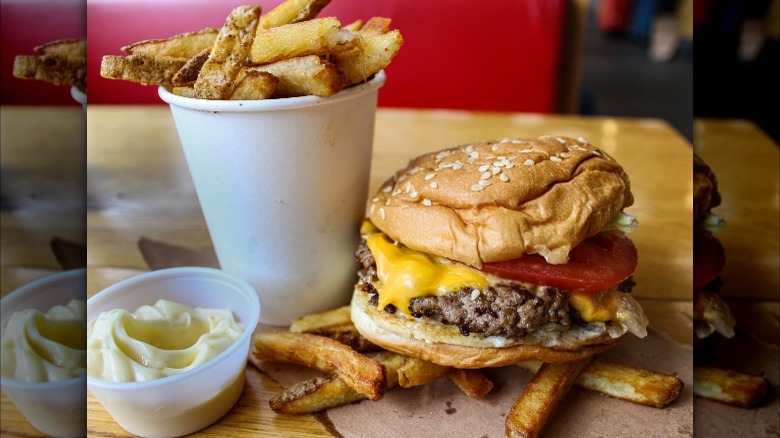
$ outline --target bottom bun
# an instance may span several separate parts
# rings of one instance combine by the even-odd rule
[[[426,360],[440,365],[466,369],[506,366],[530,360],[538,360],[549,363],[560,363],[582,359],[611,348],[616,342],[610,337],[602,338],[600,343],[594,343],[591,338],[589,345],[575,346],[568,348],[551,348],[538,345],[518,344],[503,346],[490,346],[496,344],[488,338],[484,338],[484,345],[478,346],[457,345],[451,341],[463,336],[455,327],[435,322],[423,322],[412,318],[380,311],[368,303],[369,295],[356,288],[354,291],[351,306],[351,318],[359,333],[371,342],[389,351]]]

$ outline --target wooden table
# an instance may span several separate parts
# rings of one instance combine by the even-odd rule
[[[578,117],[382,109],[378,112],[370,188],[375,191],[381,182],[413,156],[442,147],[466,143],[481,139],[517,136],[564,135],[585,138],[602,148],[621,162],[630,176],[636,203],[627,210],[639,218],[640,226],[631,236],[639,250],[640,262],[635,278],[637,283],[634,293],[641,301],[654,327],[681,342],[691,343],[691,203],[692,189],[690,170],[692,165],[690,145],[666,123],[658,120]],[[88,238],[88,294],[92,295],[108,285],[146,269],[137,247],[138,238],[143,236],[194,249],[210,250],[212,246],[187,169],[169,109],[162,106],[134,107],[94,106],[88,109]],[[247,372],[248,386],[238,405],[225,417],[202,433],[208,436],[224,436],[239,433],[250,435],[320,436],[328,434],[327,429],[312,416],[288,417],[275,415],[268,409],[267,400],[280,388],[274,381],[250,367]],[[90,435],[123,436],[127,433],[120,429],[91,395],[88,401]],[[15,415],[5,403],[2,414]]]

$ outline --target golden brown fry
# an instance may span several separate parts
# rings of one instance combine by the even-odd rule
[[[236,84],[230,96],[230,100],[261,100],[269,98],[275,91],[279,79],[269,73],[257,71],[247,71],[241,80],[236,80]]]
[[[323,55],[337,53],[361,47],[362,39],[358,33],[342,29],[337,18],[329,17],[300,22],[267,29],[259,29],[255,38],[250,53],[250,64],[254,65],[270,63],[286,59],[310,55]]]
[[[279,78],[279,83],[273,97],[290,97],[310,95],[323,96],[330,96],[337,93],[343,89],[345,83],[343,74],[334,63],[315,55],[300,57],[288,59],[261,66],[249,67],[247,69],[267,72]]]
[[[194,90],[192,87],[176,86],[172,88],[172,93],[181,96],[191,98],[195,97],[194,96]]]
[[[360,30],[360,34],[365,38],[383,34],[387,33],[390,29],[391,19],[383,17],[371,17]]]
[[[351,387],[371,400],[377,400],[381,398],[385,390],[386,378],[382,365],[375,360],[360,354],[348,347],[336,341],[320,336],[300,333],[280,332],[267,332],[256,335],[254,341],[252,355],[259,360],[294,363],[337,375]]]
[[[79,39],[64,39],[52,41],[33,48],[35,52],[44,55],[54,56],[68,58],[86,58],[86,38]]]
[[[14,61],[13,70],[13,76],[20,79],[38,80],[52,83],[56,85],[66,84],[75,86],[83,91],[86,89],[86,59],[77,60],[72,58],[49,55],[42,55],[40,56],[17,56]]]
[[[216,28],[207,28],[199,31],[183,33],[166,39],[152,39],[138,42],[122,47],[121,50],[128,55],[145,53],[145,54],[166,56],[184,58],[190,58],[196,55],[205,49],[212,46],[220,30]]]
[[[186,62],[182,68],[172,77],[172,83],[176,86],[188,86],[192,87],[197,80],[199,74],[202,67],[209,58],[211,51],[211,47],[207,47]]]
[[[194,86],[196,98],[220,100],[230,96],[236,75],[244,64],[252,44],[261,12],[261,6],[241,6],[232,10],[224,25],[220,30],[215,41],[209,57],[203,65]]]
[[[340,379],[333,376],[324,378],[320,377],[301,382],[290,387],[270,400],[269,404],[274,411],[281,414],[305,414],[312,413],[364,399],[363,395],[357,392]],[[385,367],[387,375],[387,389],[395,387],[398,382],[396,377],[398,369],[404,361],[404,356],[386,352],[378,354],[375,359]]]
[[[140,83],[146,85],[163,85],[167,86],[171,85],[171,80],[174,74],[181,69],[187,60],[183,58],[175,58],[142,54],[136,54],[123,57],[108,55],[103,57],[101,65],[101,76],[110,79],[114,79],[125,80]]]
[[[507,414],[506,421],[505,437],[511,437],[534,438],[539,437],[547,421],[576,380],[580,373],[590,362],[592,358],[559,364],[543,364],[525,388],[520,396]]]
[[[465,370],[452,368],[447,376],[456,386],[470,398],[481,399],[485,397],[494,387],[494,383],[483,374],[480,370],[474,369]]]
[[[333,326],[339,326],[352,323],[350,313],[350,306],[346,305],[338,308],[322,312],[307,315],[293,320],[288,331],[302,333]]]
[[[423,385],[431,382],[445,375],[450,371],[450,367],[438,365],[424,360],[411,357],[407,357],[398,371],[398,380],[400,386],[406,388]]]
[[[387,33],[363,39],[363,47],[362,51],[357,49],[342,53],[338,53],[334,55],[336,62],[346,77],[347,86],[361,83],[379,71],[387,66],[398,52],[403,43],[403,38],[398,30],[394,30]]]
[[[585,368],[576,381],[577,386],[631,402],[657,408],[663,408],[678,398],[683,388],[683,382],[677,377],[611,362],[597,357],[592,363]],[[540,361],[528,361],[517,365],[534,373],[542,366]]]
[[[267,29],[284,25],[312,19],[316,17],[322,9],[330,3],[330,0],[287,0],[261,17],[258,29]]]
[[[769,381],[763,377],[741,373],[730,370],[708,366],[694,366],[694,376],[693,391],[696,395],[722,403],[745,408],[750,408],[759,404],[764,398],[769,388]]]
[[[342,26],[342,28],[347,30],[356,31],[354,32],[360,31],[364,24],[363,20],[359,19],[358,19],[346,25]]]

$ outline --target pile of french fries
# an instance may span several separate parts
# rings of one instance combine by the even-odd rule
[[[482,371],[474,369],[467,370],[448,367],[382,350],[364,339],[357,331],[351,320],[349,306],[333,310],[305,316],[294,321],[288,331],[263,332],[256,335],[248,360],[260,368],[263,361],[293,363],[321,371],[327,374],[294,384],[270,400],[270,407],[279,414],[308,414],[366,399],[379,400],[387,390],[397,386],[407,388],[426,384],[445,376],[470,398],[483,399],[495,385]],[[578,361],[555,365],[532,361],[518,364],[521,368],[534,372],[534,376],[510,410],[506,418],[506,436],[519,437],[538,437],[559,403],[573,385],[638,404],[659,408],[667,406],[679,397],[684,383],[677,377],[622,365],[596,357]]]
[[[71,85],[86,93],[86,38],[80,39],[64,39],[54,41],[38,46],[33,49],[38,55],[33,56],[21,55],[15,57],[13,68],[13,76],[22,79],[38,80],[52,83],[56,85]]]
[[[399,30],[390,30],[390,18],[372,17],[366,22],[358,21],[342,27],[336,17],[315,18],[330,0],[287,0],[263,16],[260,5],[241,6],[232,11],[220,29],[210,28],[178,35],[165,39],[146,40],[121,48],[127,56],[103,56],[100,76],[151,85],[161,85],[182,96],[215,100],[256,100],[311,95],[328,97],[350,86],[362,83],[387,66],[399,51],[403,41]]]

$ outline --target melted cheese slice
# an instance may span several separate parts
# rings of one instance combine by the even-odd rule
[[[437,296],[469,286],[479,289],[485,289],[489,284],[488,279],[478,271],[392,243],[384,233],[375,233],[367,236],[367,244],[376,261],[377,271],[381,284],[375,286],[379,294],[378,309],[382,310],[391,303],[399,311],[407,315],[410,301],[414,298],[424,296]]]
[[[408,315],[409,302],[414,298],[426,296],[439,296],[468,287],[485,290],[492,281],[482,272],[450,261],[446,259],[423,253],[392,242],[387,235],[378,230],[371,222],[365,221],[361,228],[361,234],[367,239],[367,245],[374,257],[380,282],[374,285],[379,293],[378,309],[382,310],[391,303],[398,311]],[[585,322],[605,322],[616,318],[616,302],[613,289],[597,293],[581,294],[569,293],[569,304],[579,312]]]

